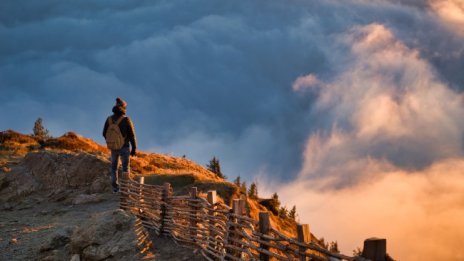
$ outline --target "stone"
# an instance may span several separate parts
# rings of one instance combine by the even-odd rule
[[[64,246],[70,242],[70,238],[73,230],[73,228],[68,227],[66,228],[60,229],[55,232],[50,236],[44,240],[43,244],[40,247],[38,251],[43,252],[56,249]]]

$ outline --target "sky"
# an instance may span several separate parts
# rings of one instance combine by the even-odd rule
[[[41,116],[46,127],[54,137],[71,130],[102,143],[102,127],[118,96],[128,101],[128,113],[135,125],[139,149],[189,158],[204,166],[214,155],[219,158],[224,173],[231,181],[238,175],[249,182],[257,181],[260,195],[266,196],[276,191],[287,206],[296,205],[300,222],[309,224],[313,233],[330,241],[337,240],[343,253],[349,254],[366,239],[373,236],[387,238],[388,252],[397,260],[463,260],[464,220],[464,45],[464,3],[460,0],[294,0],[216,1],[212,0],[126,1],[24,1],[2,0],[0,7],[0,130],[12,129],[31,134],[34,121]]]

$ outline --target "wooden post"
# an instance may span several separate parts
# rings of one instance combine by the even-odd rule
[[[208,232],[209,240],[208,238],[209,243],[208,244],[210,248],[218,250],[216,251],[218,252],[222,252],[222,249],[219,249],[219,247],[216,243],[215,239],[216,239],[217,232],[213,229],[216,226],[215,221],[213,217],[215,216],[214,205],[216,204],[217,200],[217,194],[215,190],[209,190],[207,196],[207,200],[210,205],[211,205],[211,210],[208,211],[209,220],[208,221]]]
[[[266,235],[270,233],[270,229],[271,227],[270,223],[269,214],[268,212],[260,212],[259,215],[259,232]],[[269,261],[270,259],[269,255],[262,253],[260,253],[260,255],[259,260],[264,261]],[[261,243],[259,248],[269,251],[269,246],[266,245]],[[267,241],[265,238],[261,237],[261,240],[266,241]]]
[[[143,209],[144,199],[143,191],[144,181],[144,177],[139,177],[139,201],[137,202],[139,207],[138,210],[139,214],[141,214],[145,211]]]
[[[362,257],[369,259],[373,261],[384,261],[386,257],[386,239],[373,238],[369,238],[364,241],[364,245],[362,255]]]
[[[306,244],[311,242],[311,238],[310,229],[308,224],[297,224],[297,238],[298,242],[304,243]],[[299,247],[300,254],[301,253],[305,253],[306,249],[307,248],[301,247]],[[302,255],[300,257],[300,261],[305,261],[307,260],[306,256]]]
[[[240,241],[240,237],[233,232],[237,229],[234,225],[230,225],[228,228],[227,244],[230,245],[237,247],[242,247],[236,241]],[[235,216],[240,216],[242,212],[241,207],[240,199],[234,199],[232,203],[232,214],[236,215],[234,216],[230,215],[229,222],[232,223],[236,223],[238,222],[236,217]],[[226,247],[226,253],[231,256],[239,258],[241,257],[241,252],[238,251],[234,249]],[[231,260],[228,258],[226,258],[226,260]]]
[[[192,242],[196,242],[197,230],[197,209],[195,206],[191,206],[191,212],[192,216],[190,218],[190,235]],[[190,195],[191,199],[196,199],[197,197],[197,187],[192,187],[190,191]],[[195,204],[196,204],[196,202],[192,202]]]
[[[170,233],[167,231],[166,224],[168,218],[167,215],[169,204],[170,204],[169,199],[172,193],[171,184],[166,182],[165,184],[164,182],[162,197],[161,216],[161,221],[160,234],[165,234]]]
[[[209,191],[208,192],[207,197],[207,201],[212,205],[216,204],[217,200],[217,192],[215,190],[211,190]]]

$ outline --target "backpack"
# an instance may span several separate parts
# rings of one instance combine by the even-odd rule
[[[122,148],[126,139],[123,136],[119,127],[120,122],[126,117],[122,116],[115,122],[114,123],[111,117],[108,118],[108,121],[109,125],[106,132],[106,138],[107,148],[111,150],[118,150]]]

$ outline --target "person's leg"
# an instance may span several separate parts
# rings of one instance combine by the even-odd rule
[[[129,178],[130,172],[129,166],[130,162],[130,151],[129,147],[124,147],[121,149],[121,153],[122,169],[123,175],[127,175],[126,176],[125,178]]]
[[[117,172],[119,164],[119,159],[120,151],[118,150],[112,150],[111,153],[111,181],[113,192],[117,192],[119,190],[118,177]]]

